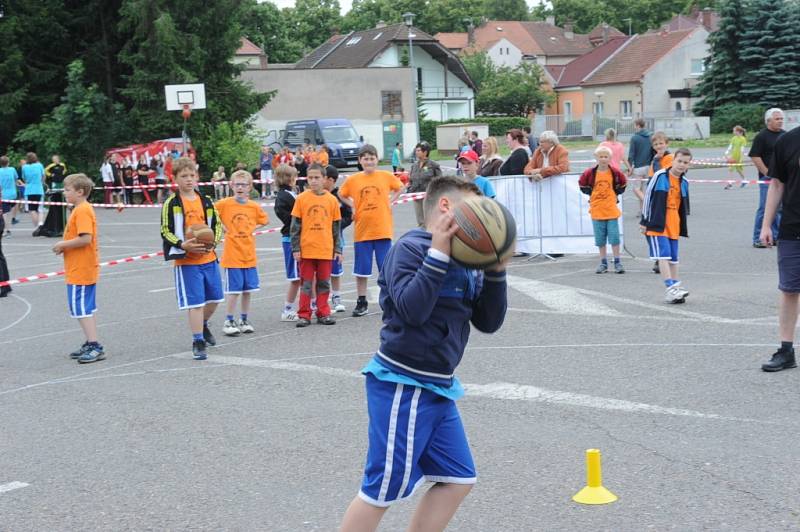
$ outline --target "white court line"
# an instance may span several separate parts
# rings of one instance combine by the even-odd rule
[[[20,318],[13,322],[9,325],[2,328],[0,328],[0,333],[11,328],[22,321],[31,313],[32,307],[30,303],[25,299],[12,293],[11,296],[23,302],[27,307],[26,311]]]
[[[572,287],[530,279],[522,277],[507,275],[508,286],[550,309],[565,313],[598,316],[611,316],[618,317],[621,313],[614,309],[596,301],[582,294],[576,289]]]
[[[579,316],[584,313],[544,309],[531,309],[512,307],[508,307],[506,311],[511,312],[541,314]],[[736,320],[727,324],[732,325],[773,326],[777,324],[777,317],[767,317],[765,318]],[[647,320],[652,321],[654,317],[643,315],[615,314],[606,316],[609,318],[618,319]],[[669,316],[659,316],[657,320],[681,322],[697,323],[698,319]],[[602,315],[587,315],[583,318],[590,319],[602,318]]]
[[[23,482],[16,481],[0,485],[0,493],[3,493],[30,486],[28,484]]]

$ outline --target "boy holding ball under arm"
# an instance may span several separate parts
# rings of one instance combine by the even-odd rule
[[[400,238],[388,253],[378,280],[384,325],[380,333],[380,348],[364,369],[369,420],[369,438],[366,464],[361,489],[346,511],[341,526],[342,532],[375,531],[387,508],[396,501],[409,497],[426,481],[435,483],[422,498],[411,520],[408,530],[444,530],[476,480],[476,471],[456,402],[465,393],[454,373],[466,348],[471,324],[481,332],[492,333],[501,328],[507,308],[505,262],[483,271],[465,269],[450,258],[451,240],[457,229],[453,212],[460,201],[478,194],[477,186],[455,177],[439,177],[430,182],[424,202],[425,228],[412,230]]]

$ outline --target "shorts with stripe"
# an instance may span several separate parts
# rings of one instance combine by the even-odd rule
[[[477,481],[475,467],[461,419],[455,402],[424,388],[379,380],[371,374],[366,374],[366,385],[369,420],[369,445],[364,475],[359,497],[370,505],[384,508],[398,500],[410,497],[424,481],[460,484],[473,484]]]
[[[258,272],[256,267],[250,267],[248,268],[225,268],[224,281],[224,290],[225,294],[238,294],[260,291],[260,284]]]
[[[679,264],[679,257],[678,252],[679,248],[678,239],[671,239],[665,236],[654,236],[648,235],[646,238],[648,243],[650,259],[653,260],[667,260],[673,264]]]
[[[177,300],[179,310],[201,307],[208,303],[218,303],[224,301],[224,296],[218,260],[198,265],[176,265],[174,269]]]
[[[292,251],[291,242],[287,240],[282,240],[282,246],[283,250],[286,279],[289,281],[299,281],[300,277],[299,270]]]
[[[357,277],[370,277],[372,274],[373,254],[379,271],[381,270],[386,256],[390,248],[392,243],[391,239],[379,239],[377,240],[367,240],[354,243],[354,264],[353,275]]]
[[[70,316],[77,319],[90,317],[97,311],[96,300],[96,285],[81,285],[67,284],[67,297]]]

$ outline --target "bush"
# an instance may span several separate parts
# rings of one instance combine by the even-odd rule
[[[487,124],[489,127],[489,135],[501,137],[510,129],[516,128],[520,129],[531,125],[529,119],[522,117],[496,116],[483,116],[470,119],[453,119],[445,121],[421,120],[419,124],[420,132],[420,139],[429,142],[433,149],[437,149],[436,142],[436,127],[443,124],[454,123],[476,123]]]
[[[711,133],[730,133],[732,129],[735,125],[740,125],[748,131],[753,133],[757,132],[764,127],[764,118],[765,108],[757,104],[726,104],[715,109],[710,124]]]

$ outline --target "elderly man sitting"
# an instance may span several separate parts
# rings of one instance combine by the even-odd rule
[[[540,181],[544,178],[559,174],[565,173],[569,171],[569,163],[568,150],[559,144],[559,140],[557,134],[553,131],[543,131],[539,137],[539,146],[534,152],[524,171],[531,181]]]

